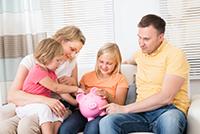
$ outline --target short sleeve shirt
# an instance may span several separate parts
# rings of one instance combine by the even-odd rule
[[[66,61],[60,66],[58,68],[55,72],[58,78],[64,75],[69,76],[69,78],[72,74],[72,72],[76,64],[76,59],[73,60],[69,62],[70,61]],[[24,66],[29,70],[35,65],[35,60],[33,54],[31,54],[26,56],[25,56],[20,63],[20,64]]]
[[[119,73],[111,76],[111,77],[105,80],[101,79],[98,78],[95,71],[94,71],[87,73],[81,78],[80,83],[84,85],[86,89],[90,89],[89,90],[93,87],[95,87],[106,90],[109,93],[114,97],[116,93],[116,88],[120,87],[123,88],[128,88],[128,84],[127,80],[124,75]]]
[[[143,51],[137,51],[134,56],[137,66],[136,80],[137,90],[137,101],[143,100],[144,99],[160,91],[161,90],[163,81],[166,74],[170,74],[179,76],[185,79],[184,83],[175,98],[173,102],[176,106],[178,108],[184,112],[186,113],[187,110],[189,106],[188,89],[188,85],[189,65],[187,59],[183,51],[182,50],[171,45],[165,40],[161,45],[156,51],[149,55],[144,53],[141,52]]]
[[[45,87],[41,85],[40,84],[39,82],[43,79],[47,77],[51,78],[52,80],[56,80],[57,77],[56,76],[55,72],[50,70],[46,70],[42,69],[39,65],[35,65],[29,72],[24,82],[23,88],[23,92],[24,91],[28,93],[34,94],[41,95],[49,97],[51,96],[51,90],[50,90]]]

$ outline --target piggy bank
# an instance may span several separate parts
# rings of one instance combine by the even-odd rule
[[[81,93],[77,94],[76,99],[77,100],[79,104],[79,108],[82,115],[88,119],[88,121],[90,121],[94,119],[98,116],[102,116],[106,114],[106,111],[104,109],[100,110],[99,108],[107,104],[108,104],[108,103],[105,98],[103,98],[100,96],[96,95],[96,88],[92,88],[88,94]]]

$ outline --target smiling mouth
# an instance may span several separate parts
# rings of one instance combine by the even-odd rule
[[[102,72],[107,72],[107,70],[103,70],[101,69]]]

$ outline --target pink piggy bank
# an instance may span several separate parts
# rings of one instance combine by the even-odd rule
[[[94,88],[96,87],[92,88],[88,94],[81,93],[76,96],[76,100],[78,101],[79,105],[80,113],[81,111],[82,115],[88,119],[88,121],[90,121],[94,119],[98,116],[102,116],[106,114],[106,112],[103,108],[103,110],[98,109],[101,107],[109,103],[103,98],[97,95],[96,95],[95,91],[96,93],[96,88]]]

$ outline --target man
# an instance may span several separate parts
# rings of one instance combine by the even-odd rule
[[[142,18],[138,25],[138,39],[141,50],[137,51],[131,59],[123,62],[129,64],[136,64],[137,66],[136,80],[137,92],[137,99],[134,103],[124,106],[118,105],[113,103],[105,106],[106,110],[109,115],[103,118],[100,122],[100,133],[103,134],[109,133],[110,134],[126,134],[130,132],[152,132],[158,134],[181,134],[184,132],[187,123],[186,116],[189,105],[190,104],[188,96],[188,85],[189,65],[186,58],[184,53],[179,49],[173,46],[166,41],[164,37],[165,28],[166,22],[160,17],[152,14],[148,14]]]

